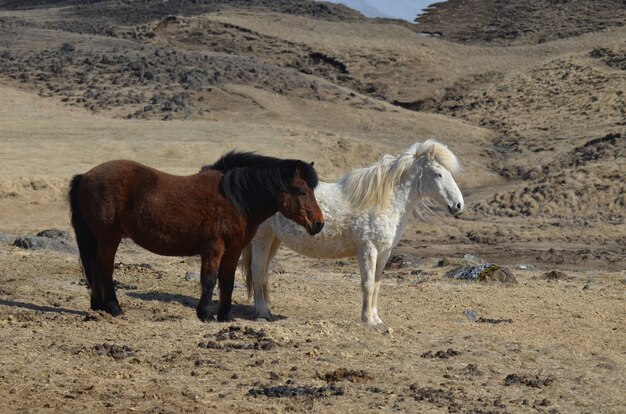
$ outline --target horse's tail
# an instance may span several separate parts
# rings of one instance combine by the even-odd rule
[[[251,269],[252,261],[252,251],[251,244],[249,244],[242,250],[242,269],[245,276],[246,282],[247,291],[248,299],[248,303],[251,303],[253,295],[253,288],[252,267]]]
[[[71,181],[68,194],[68,199],[70,206],[71,224],[75,232],[82,267],[89,286],[92,287],[93,269],[93,265],[96,259],[97,251],[97,240],[84,218],[81,211],[79,199],[79,191],[83,176],[81,175],[75,175]]]

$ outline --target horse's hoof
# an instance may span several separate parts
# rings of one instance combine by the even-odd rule
[[[361,319],[362,323],[369,325],[376,325],[377,323],[373,317],[362,316]]]
[[[122,309],[120,308],[119,304],[115,303],[109,304],[107,312],[111,314],[112,316],[117,317],[122,315],[123,313]]]
[[[268,312],[260,312],[262,313],[258,313],[255,318],[256,321],[261,321],[265,322],[272,321],[272,317],[270,313]]]
[[[92,301],[91,309],[95,311],[103,311],[115,317],[120,316],[124,313],[123,312],[118,303],[114,302],[104,303],[97,303],[99,302],[93,303]]]
[[[200,321],[205,322],[209,321],[211,318],[211,314],[210,314],[208,309],[203,307],[204,308],[197,308],[196,310],[197,312],[197,316]]]
[[[234,317],[233,319],[230,315],[220,315],[219,312],[217,318],[218,322],[230,322],[234,321]]]
[[[93,300],[92,298],[90,305],[90,309],[94,311],[105,311],[105,307],[102,301],[100,300]]]

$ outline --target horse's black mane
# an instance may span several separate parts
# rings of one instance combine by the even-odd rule
[[[311,164],[296,159],[283,159],[260,155],[250,152],[231,151],[225,154],[213,164],[203,166],[201,171],[216,170],[224,173],[220,186],[221,191],[235,204],[238,209],[248,216],[254,211],[262,210],[275,202],[278,194],[284,192],[296,173],[296,170],[299,166],[301,176],[310,188],[315,188],[319,180],[316,172]]]
[[[212,170],[218,170],[225,172],[231,169],[243,167],[270,167],[274,166],[283,160],[274,157],[259,155],[253,152],[231,151],[225,154],[212,164],[203,166],[201,171]]]

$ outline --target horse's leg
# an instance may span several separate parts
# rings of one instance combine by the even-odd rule
[[[102,292],[99,269],[96,256],[96,258],[90,265],[90,269],[89,271],[91,276],[90,281],[91,298],[90,302],[90,309],[95,310],[103,310],[104,306]],[[85,267],[85,274],[87,274],[87,270]]]
[[[274,235],[272,234],[256,234],[262,237],[255,237],[251,247],[252,251],[252,261],[251,266],[254,288],[254,300],[256,317],[260,319],[270,319],[271,315],[266,300],[266,294],[267,272]]]
[[[217,320],[221,322],[228,321],[232,321],[230,314],[232,302],[232,295],[234,284],[235,274],[239,258],[241,252],[240,251],[235,254],[230,254],[222,258],[219,269],[219,291],[220,293]]]
[[[122,237],[117,235],[98,240],[97,252],[93,277],[94,283],[92,287],[92,309],[97,310],[103,310],[114,316],[118,316],[123,313],[120,307],[113,284],[113,275],[115,255]],[[97,291],[100,297],[97,297]]]
[[[263,287],[263,292],[265,300],[268,304],[272,303],[270,296],[269,283],[268,267],[270,262],[273,260],[276,255],[281,244],[281,242],[276,236],[272,243],[269,257],[267,263],[265,277]]]
[[[196,309],[198,318],[202,321],[207,321],[210,317],[210,305],[212,301],[213,292],[217,281],[218,270],[224,251],[223,245],[220,243],[211,245],[211,248],[205,250],[201,255],[201,287],[202,291],[199,303]]]
[[[361,284],[363,295],[362,313],[361,317],[362,321],[371,324],[376,324],[373,315],[373,308],[372,304],[375,285],[376,262],[377,254],[377,249],[372,243],[368,242],[358,247],[358,261],[361,274]]]
[[[373,314],[373,318],[376,323],[379,324],[383,323],[378,314],[378,299],[379,291],[382,281],[383,271],[392,250],[387,250],[378,255],[376,266],[375,282],[374,289],[372,306]]]

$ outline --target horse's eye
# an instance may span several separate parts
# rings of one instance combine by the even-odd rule
[[[436,173],[436,176],[440,178],[442,178],[442,174],[440,173]]]
[[[301,196],[306,195],[305,191],[301,188],[293,186],[291,187],[289,187],[289,192],[293,195],[297,196]]]

